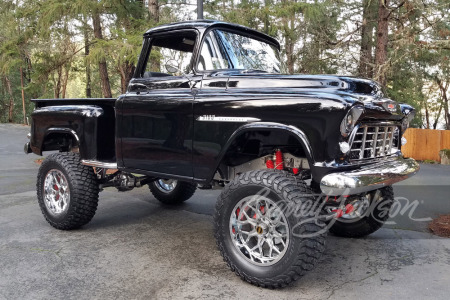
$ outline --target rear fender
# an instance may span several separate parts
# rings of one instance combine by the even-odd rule
[[[69,146],[78,147],[82,159],[96,159],[97,153],[97,142],[98,118],[103,115],[103,108],[92,105],[62,105],[60,106],[50,106],[36,109],[32,115],[32,136],[30,144],[32,151],[37,154],[42,155],[42,151],[54,150],[69,151],[72,149],[64,149]],[[70,138],[71,146],[64,142]],[[60,144],[62,140],[65,144]]]

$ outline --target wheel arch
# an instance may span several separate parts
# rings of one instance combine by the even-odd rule
[[[230,137],[225,145],[222,149],[216,161],[213,169],[208,178],[208,182],[212,180],[217,171],[221,172],[221,167],[227,162],[227,158],[233,154],[240,138],[244,137],[249,133],[265,132],[271,136],[264,140],[260,140],[260,142],[265,143],[275,136],[279,139],[284,137],[289,143],[283,146],[292,147],[301,147],[301,149],[308,161],[311,167],[314,163],[314,157],[311,145],[305,133],[300,129],[294,126],[271,122],[255,122],[243,125],[236,130],[234,132]]]
[[[49,128],[45,131],[40,147],[39,146],[41,156],[43,151],[60,150],[66,150],[62,148],[71,147],[71,148],[78,147],[80,152],[82,152],[82,149],[80,149],[80,139],[78,135],[74,130],[69,128],[53,127],[54,128]],[[67,149],[67,152],[71,152],[72,149]],[[70,139],[70,144],[68,145],[67,143]],[[79,154],[83,157],[84,153]]]

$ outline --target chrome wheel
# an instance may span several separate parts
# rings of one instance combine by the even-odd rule
[[[350,220],[359,219],[367,215],[368,212],[372,202],[374,202],[380,200],[380,193],[378,190],[374,193],[368,193],[361,197],[353,200],[348,203],[352,205],[352,210],[348,213],[344,213],[341,218],[343,219]]]
[[[245,259],[253,264],[260,266],[262,265],[267,266],[277,263],[284,255],[289,244],[289,225],[285,215],[275,202],[268,198],[258,195],[246,197],[237,203],[232,212],[229,229],[233,244],[238,251]]]
[[[157,188],[159,190],[164,193],[169,193],[173,191],[176,188],[177,184],[177,180],[169,179],[160,179],[156,181],[155,180],[155,185]]]
[[[47,209],[49,213],[56,216],[66,212],[69,206],[70,200],[70,191],[67,179],[62,172],[56,169],[52,169],[45,175],[43,194],[44,202]]]

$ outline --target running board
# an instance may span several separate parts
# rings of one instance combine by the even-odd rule
[[[104,162],[93,160],[81,160],[81,162],[83,165],[100,168],[111,169],[117,169],[117,163],[109,162]]]

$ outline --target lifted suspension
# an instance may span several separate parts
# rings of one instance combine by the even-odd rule
[[[111,174],[107,174],[107,169],[100,168],[96,168],[96,172],[100,189],[101,190],[107,187],[114,187],[118,189],[118,191],[127,191],[131,190],[136,187],[141,187],[156,180],[157,179],[152,177],[146,176],[136,176],[130,173],[120,171],[116,171]]]

